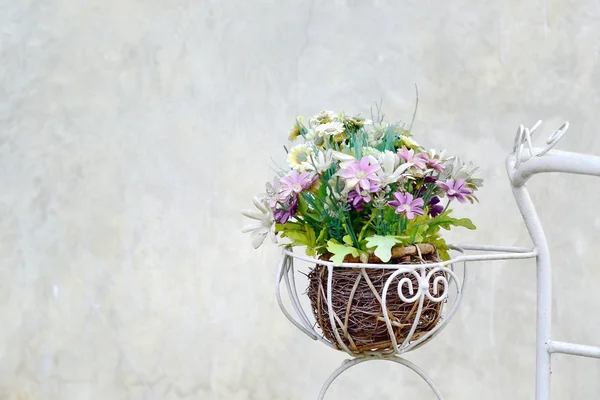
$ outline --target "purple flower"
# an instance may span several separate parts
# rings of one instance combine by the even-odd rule
[[[348,203],[349,205],[351,210],[361,211],[363,208],[365,202],[366,202],[364,197],[359,194],[356,190],[353,190],[348,193]]]
[[[348,193],[348,202],[351,210],[361,211],[365,203],[369,203],[371,200],[371,193],[374,193],[379,190],[378,184],[372,184],[369,191],[360,190],[360,188],[356,188],[352,190]]]
[[[279,223],[284,224],[296,213],[298,206],[298,199],[297,195],[293,195],[284,202],[279,204],[279,207],[273,210],[273,216],[275,220]]]
[[[403,194],[399,192],[392,193],[396,200],[393,200],[388,203],[391,206],[396,207],[395,214],[405,214],[408,219],[410,220],[414,219],[414,214],[423,216],[423,208],[424,202],[422,198],[413,199],[413,196],[409,193]]]
[[[472,190],[466,187],[464,179],[458,179],[455,183],[454,179],[450,178],[445,182],[438,181],[437,185],[446,191],[448,198],[452,200],[456,199],[463,204],[467,200],[466,196],[472,194]]]
[[[292,195],[292,193],[299,193],[308,188],[313,182],[309,172],[304,172],[300,174],[296,170],[292,170],[289,175],[286,176],[281,179],[282,186],[280,190],[281,198],[285,199]]]
[[[358,185],[358,187],[366,191],[370,191],[371,186],[378,183],[380,179],[375,173],[381,169],[380,165],[370,165],[370,161],[368,157],[364,156],[359,162],[355,160],[348,163],[341,169],[338,175],[345,179],[349,188],[353,188]]]
[[[437,216],[443,212],[444,208],[440,203],[440,201],[439,197],[435,196],[428,202],[429,209],[428,213],[431,217],[435,217]]]
[[[437,181],[436,177],[432,176],[426,176],[424,179],[424,183],[428,184],[429,183],[435,183]]]
[[[425,185],[424,184],[420,186],[421,187],[417,190],[418,185],[417,182],[413,181],[412,186],[412,191],[416,197],[422,197],[425,193],[427,189]]]
[[[405,146],[401,146],[403,147],[398,151],[398,156],[405,160],[406,162],[411,163],[416,167],[420,169],[426,169],[426,166],[425,161],[421,158],[420,154],[416,156],[415,157],[414,150],[408,150]]]
[[[427,166],[440,173],[443,172],[444,168],[445,168],[445,164],[440,161],[439,159],[435,158],[430,158],[428,154],[426,152],[422,152],[416,156],[426,163]]]

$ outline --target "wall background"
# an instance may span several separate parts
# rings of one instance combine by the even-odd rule
[[[311,115],[324,108],[367,113],[372,103],[382,100],[389,119],[410,119],[414,102],[414,83],[419,86],[421,100],[414,131],[422,144],[446,148],[480,165],[487,184],[480,192],[481,205],[462,210],[480,227],[476,233],[455,231],[452,241],[528,246],[529,240],[512,198],[503,165],[518,124],[545,120],[541,134],[545,137],[568,118],[572,128],[558,148],[600,154],[597,126],[600,101],[600,4],[596,1],[452,1],[166,1],[0,0],[0,399],[311,399],[344,356],[308,339],[287,322],[276,306],[272,284],[279,251],[272,245],[253,251],[249,238],[239,232],[245,222],[238,210],[252,207],[251,198],[271,176],[269,158],[280,150],[296,114]],[[448,399],[532,399],[534,378],[535,270],[532,261],[474,264],[464,302],[455,319],[436,340],[409,356],[435,379]],[[600,345],[600,275],[596,253],[600,220],[597,210],[598,184],[593,178],[543,176],[529,184],[552,245],[555,265],[555,338]],[[328,396],[333,399],[432,398],[425,385],[404,369],[382,363],[360,365],[338,381]],[[553,398],[595,399],[600,395],[599,362],[558,356],[554,365]]]

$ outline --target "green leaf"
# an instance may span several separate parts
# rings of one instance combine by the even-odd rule
[[[308,207],[306,200],[305,200],[303,195],[299,196],[298,197],[298,209],[301,214],[301,215],[305,215],[309,214]]]
[[[275,231],[276,233],[280,232],[293,231],[293,230],[298,231],[304,231],[304,227],[303,224],[292,222],[288,222],[285,224],[281,224],[277,223],[275,226]]]
[[[294,245],[299,246],[309,246],[309,240],[306,232],[292,230],[290,231],[285,231],[285,232],[282,236],[282,237],[286,237],[290,239],[293,243]]]
[[[436,227],[440,227],[447,230],[450,230],[452,226],[460,227],[464,227],[471,230],[476,229],[475,225],[467,218],[458,219],[450,217],[449,214],[453,210],[446,210],[445,212],[427,222],[430,230]]]
[[[327,237],[328,231],[326,225],[320,232],[319,236],[316,239],[316,245],[319,247],[324,245]]]
[[[306,245],[312,248],[316,247],[316,237],[315,232],[313,228],[309,226],[306,226],[306,235],[308,244]]]
[[[410,232],[410,244],[417,243],[422,243],[424,238],[425,233],[427,232],[430,227],[426,224],[422,224],[424,225],[418,225],[413,227]]]
[[[397,236],[385,236],[375,235],[365,239],[368,248],[375,248],[374,254],[384,262],[388,262],[391,258],[391,250],[396,244],[400,243],[403,237]]]
[[[345,235],[342,239],[345,244],[349,245],[353,245],[353,243],[352,239],[349,235]]]
[[[448,252],[449,248],[445,240],[439,236],[434,236],[436,237],[428,238],[428,242],[434,245],[435,246],[442,261],[446,261],[450,259],[450,256]]]
[[[477,228],[476,227],[470,219],[466,218],[462,218],[460,219],[455,219],[452,225],[457,226],[463,227],[471,230],[475,230]]]
[[[332,255],[331,260],[334,264],[334,265],[338,266],[343,262],[345,257],[350,254],[355,257],[359,257],[359,251],[355,248],[341,244],[329,239],[327,249]]]

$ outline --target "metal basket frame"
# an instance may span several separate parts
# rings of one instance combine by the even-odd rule
[[[556,151],[552,149],[569,128],[569,122],[565,123],[549,137],[544,148],[534,148],[531,139],[532,135],[542,122],[538,121],[532,128],[519,127],[512,151],[505,162],[514,196],[534,246],[529,248],[487,245],[450,245],[454,255],[450,260],[423,264],[380,264],[342,263],[341,268],[384,268],[396,270],[387,280],[382,293],[382,313],[394,347],[390,350],[381,352],[354,352],[345,345],[338,331],[331,301],[333,263],[297,254],[290,248],[283,248],[276,276],[276,295],[278,304],[286,317],[299,329],[313,340],[317,340],[334,349],[340,348],[351,357],[332,373],[323,386],[317,398],[322,400],[333,381],[345,371],[353,366],[372,360],[386,360],[405,366],[421,377],[429,386],[437,398],[443,400],[443,396],[430,377],[416,365],[404,358],[404,354],[419,347],[437,335],[448,323],[456,312],[462,300],[467,274],[467,262],[535,258],[537,269],[536,374],[536,400],[549,400],[550,394],[551,354],[557,353],[596,358],[600,358],[600,347],[582,345],[551,340],[551,309],[552,297],[550,252],[542,226],[526,187],[527,180],[538,173],[555,172],[600,176],[600,157],[576,153]],[[335,335],[336,343],[329,341],[320,334],[302,306],[296,289],[294,260],[327,266],[328,275],[326,296],[330,323]],[[413,290],[412,279],[404,276],[397,283],[397,293],[404,302],[412,303],[419,302],[415,319],[410,331],[402,343],[398,343],[393,332],[392,322],[385,311],[388,290],[394,279],[401,274],[410,274],[418,283],[417,291]],[[426,298],[434,302],[445,302],[452,298],[452,305],[444,308],[441,321],[430,331],[416,340],[412,340]],[[282,282],[285,283],[295,317],[288,311],[282,299]],[[403,295],[403,285],[407,285],[409,297]],[[437,271],[445,271],[442,275],[433,276]],[[437,289],[441,282],[443,289],[439,294]]]

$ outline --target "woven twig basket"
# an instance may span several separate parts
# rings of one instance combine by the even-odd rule
[[[354,268],[334,267],[332,281],[332,305],[338,333],[344,343],[352,352],[359,352],[395,350],[386,325],[382,309],[382,296],[385,283],[396,270],[379,268]],[[397,343],[402,343],[410,331],[416,317],[419,300],[409,303],[402,300],[398,294],[398,282],[405,277],[411,279],[414,292],[418,290],[418,280],[410,273],[400,273],[389,286],[386,301],[386,308],[392,324]],[[325,337],[340,348],[330,322],[327,301],[327,288],[328,270],[326,266],[317,265],[308,273],[309,283],[307,294],[310,299],[314,316]],[[392,248],[392,264],[418,264],[440,261],[434,245],[425,243],[411,246]],[[410,340],[416,340],[434,328],[442,315],[443,302],[434,302],[425,297],[421,314],[415,331]],[[444,273],[438,270],[430,280],[429,290],[432,291],[434,278]],[[368,262],[372,264],[382,263],[378,257],[371,255]],[[405,298],[411,297],[408,286],[404,285],[402,290]],[[354,263],[361,262],[358,258],[347,256],[344,261]],[[439,282],[437,291],[443,291],[443,285]],[[320,258],[329,261],[329,256],[325,255]],[[427,271],[433,267],[425,267]]]

